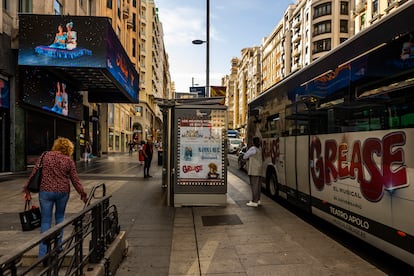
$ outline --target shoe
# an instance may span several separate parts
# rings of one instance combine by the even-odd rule
[[[42,262],[43,267],[48,267],[49,265],[49,259],[47,256]]]
[[[148,176],[146,175],[144,175],[144,178],[148,178]]]
[[[148,178],[149,176],[149,178],[153,176],[149,175],[147,175]]]
[[[261,201],[259,199],[257,203],[259,207],[260,205],[261,207]]]
[[[247,206],[252,207],[258,207],[258,203],[257,203],[250,201],[247,203],[246,204]]]

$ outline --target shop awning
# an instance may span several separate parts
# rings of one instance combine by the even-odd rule
[[[103,17],[76,16],[37,15],[31,14],[21,14],[19,18],[19,49],[18,64],[22,67],[32,67],[52,71],[68,80],[80,90],[88,91],[88,98],[90,102],[123,103],[138,103],[139,95],[139,79],[138,74],[112,28],[109,18]]]

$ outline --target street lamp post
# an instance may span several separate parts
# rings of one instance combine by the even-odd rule
[[[209,62],[210,58],[209,55],[210,55],[209,51],[210,31],[210,0],[206,0],[206,39],[205,41],[201,40],[193,40],[192,43],[198,45],[205,43],[206,45],[206,97],[210,97],[209,72]]]

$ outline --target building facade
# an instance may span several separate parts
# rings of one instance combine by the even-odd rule
[[[82,1],[52,0],[39,1],[27,0],[18,1],[4,0],[0,2],[0,99],[0,146],[1,150],[0,171],[16,171],[23,170],[33,164],[42,151],[50,149],[55,138],[59,136],[66,136],[75,143],[75,159],[79,160],[82,156],[84,144],[87,140],[92,144],[94,156],[104,153],[128,151],[127,144],[132,139],[146,139],[141,134],[151,135],[155,138],[161,136],[162,114],[155,102],[157,97],[166,97],[171,90],[168,59],[164,48],[162,27],[157,15],[154,1],[134,0],[86,0]],[[120,59],[115,58],[116,63],[115,68],[127,78],[132,78],[125,87],[122,79],[114,79],[115,74],[94,68],[86,69],[72,65],[61,68],[54,66],[46,70],[41,66],[32,67],[28,64],[19,64],[20,58],[19,53],[26,51],[22,47],[22,33],[19,33],[19,25],[23,22],[20,15],[53,16],[62,20],[89,20],[103,20],[104,24],[95,28],[99,38],[99,27],[105,28],[107,22],[112,27],[108,34],[115,33],[108,46],[114,47]],[[31,91],[26,87],[32,87],[35,91],[46,90],[53,94],[55,90],[67,89],[73,110],[69,110],[69,115],[55,112],[47,105],[41,106],[42,99],[34,99],[41,102],[35,104],[29,95]],[[138,72],[140,85],[144,91],[138,94],[138,85],[129,87],[136,78],[138,84]],[[85,35],[78,32],[78,41],[85,41]],[[42,84],[29,81],[37,78],[43,79]],[[81,26],[75,21],[75,28]],[[139,96],[134,101],[134,94]],[[146,24],[151,27],[143,28]],[[57,24],[52,31],[56,31]],[[106,92],[105,85],[109,88]]]
[[[285,11],[284,15],[269,35],[262,40],[259,55],[261,59],[256,66],[258,70],[254,69],[255,59],[252,52],[242,50],[242,57],[237,69],[237,94],[238,100],[234,102],[234,108],[229,108],[235,115],[234,126],[244,134],[247,120],[248,103],[260,94],[290,75],[296,72],[333,49],[349,38],[354,35],[354,19],[352,12],[355,6],[355,2],[351,0],[334,0],[330,1],[310,0],[300,0],[293,4],[289,5]],[[246,68],[250,61],[250,73]],[[255,85],[258,77],[260,80],[259,85]],[[228,90],[228,96],[232,97],[232,92]]]
[[[226,96],[225,103],[229,109],[227,109],[228,115],[228,129],[235,129],[236,127],[235,123],[237,119],[239,112],[237,101],[238,103],[237,80],[237,76],[239,60],[238,58],[232,58],[231,65],[230,74],[222,78],[222,85],[226,87]]]
[[[355,33],[358,33],[363,30],[367,27],[377,22],[381,19],[394,11],[399,7],[409,0],[359,0],[355,0],[355,6],[352,12],[354,17],[355,27]]]
[[[237,67],[236,84],[236,93],[234,110],[238,111],[234,117],[234,129],[238,130],[243,138],[244,137],[248,116],[248,109],[247,109],[249,101],[258,96],[261,91],[261,54],[260,47],[253,47],[247,48],[241,50],[242,55]]]
[[[133,130],[138,140],[144,140],[150,136],[155,140],[161,141],[162,137],[162,114],[160,109],[157,104],[157,99],[162,98],[168,98],[171,92],[170,85],[171,81],[170,79],[168,57],[165,48],[163,38],[163,31],[162,24],[159,18],[158,11],[153,0],[141,0],[140,40],[140,80],[140,94],[139,103],[136,107],[136,113],[133,119]]]

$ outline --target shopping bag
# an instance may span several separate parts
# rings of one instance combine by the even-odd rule
[[[143,150],[139,150],[139,161],[144,161],[145,159],[143,152]]]
[[[36,206],[32,205],[30,200],[25,201],[25,206],[24,211],[19,213],[22,229],[24,231],[30,231],[40,227],[41,223],[41,215],[40,208]]]

